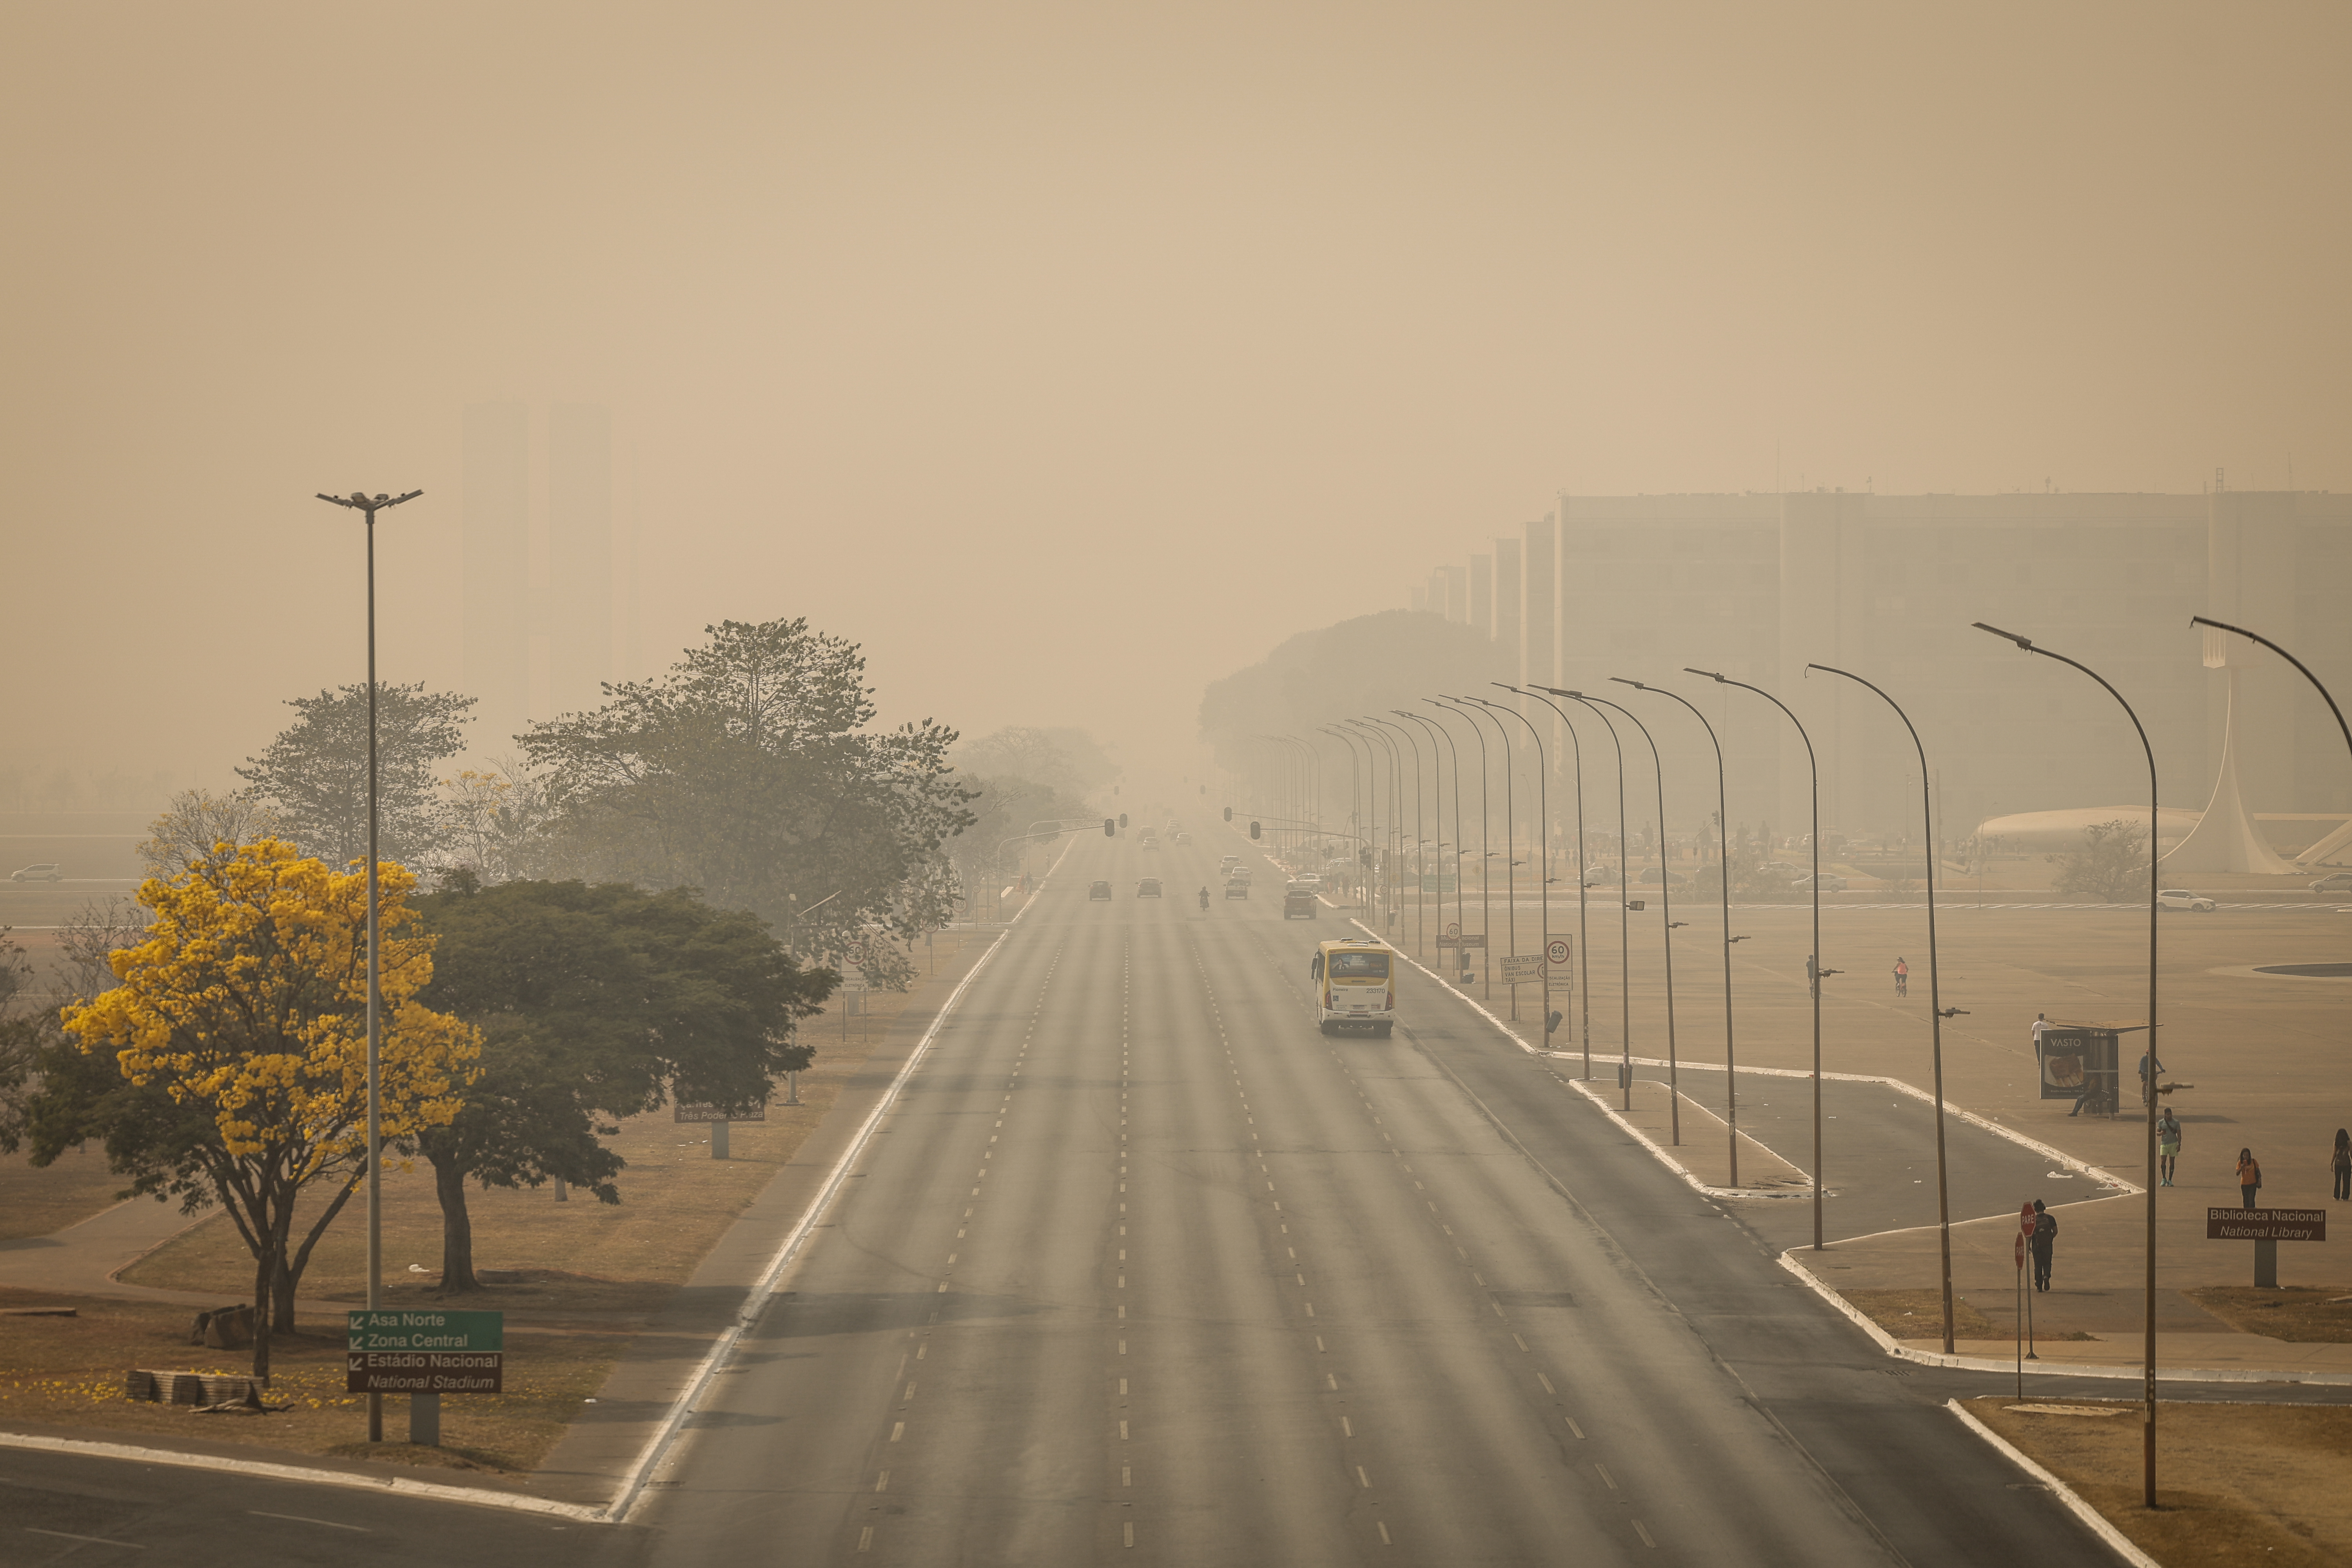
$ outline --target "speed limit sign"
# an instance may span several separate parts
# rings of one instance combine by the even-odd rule
[[[1444,929],[1444,934],[1451,936],[1460,936],[1462,928],[1458,922],[1448,922]]]
[[[1567,939],[1555,939],[1548,943],[1547,952],[1548,961],[1554,965],[1567,965],[1570,957],[1570,945]]]

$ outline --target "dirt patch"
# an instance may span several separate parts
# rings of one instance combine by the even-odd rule
[[[1868,1289],[1841,1291],[1845,1300],[1896,1339],[1941,1338],[1942,1301],[1939,1288],[1911,1289]],[[2002,1337],[2000,1326],[1962,1298],[1955,1298],[1954,1327],[1955,1338],[1979,1339]]]
[[[499,1473],[526,1473],[539,1463],[587,1399],[594,1396],[626,1342],[622,1335],[509,1324],[505,1393],[443,1400],[443,1458],[396,1442],[372,1448],[362,1441],[365,1397],[346,1393],[346,1345],[341,1332],[273,1337],[273,1381],[267,1403],[290,1406],[269,1414],[210,1415],[124,1397],[124,1374],[132,1368],[241,1375],[250,1370],[249,1358],[187,1343],[194,1309],[175,1305],[0,1289],[0,1309],[65,1306],[78,1310],[74,1318],[0,1316],[0,1426],[57,1425],[121,1433],[246,1444],[294,1452],[461,1466]],[[405,1436],[405,1400],[386,1399],[387,1436]]]
[[[2352,1286],[2265,1289],[2251,1287],[2211,1287],[2183,1291],[2188,1297],[2237,1330],[2288,1342],[2352,1343]]]
[[[2067,1484],[2141,1549],[2172,1568],[2194,1563],[2257,1561],[2299,1568],[2352,1562],[2352,1407],[2160,1403],[2158,1426],[2158,1510],[2142,1507],[2143,1429],[2136,1405],[2126,1402],[2064,1401],[2083,1408],[2121,1408],[2130,1413],[2105,1419],[2014,1411],[2011,1398],[1984,1398],[1965,1402],[1972,1414]]]

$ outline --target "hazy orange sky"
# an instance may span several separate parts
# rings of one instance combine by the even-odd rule
[[[383,524],[384,678],[457,685],[458,416],[467,402],[609,404],[642,521],[640,668],[650,673],[709,620],[799,614],[866,645],[888,716],[1093,727],[1136,762],[1188,747],[1201,688],[1304,627],[1398,604],[1425,567],[1546,510],[1554,493],[1789,488],[2195,489],[2221,465],[2235,487],[2349,486],[2346,258],[2352,10],[2340,5],[11,5],[0,78],[6,139],[5,682],[0,724],[18,763],[151,767],[218,783],[284,721],[280,699],[360,677],[358,526],[313,491],[425,489]]]

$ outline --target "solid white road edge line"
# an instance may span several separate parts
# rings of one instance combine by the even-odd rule
[[[819,1220],[836,1198],[858,1158],[965,994],[999,950],[1010,925],[1009,921],[953,991],[830,1173],[825,1183],[750,1289],[735,1322],[715,1342],[632,1466],[622,1491],[600,1515],[612,1522],[622,1522],[644,1491],[646,1480],[672,1446],[685,1420],[752,1321],[757,1319],[781,1275],[794,1259]]]
[[[102,1442],[0,1432],[0,1447],[124,1460],[399,1494],[429,1500],[493,1507],[593,1522],[609,1522],[604,1510],[590,1505],[571,1504],[531,1496],[449,1486],[394,1476],[373,1476]]]
[[[1000,949],[1004,938],[1034,907],[1076,841],[1075,831],[1029,898],[997,933],[987,949],[954,989],[850,1144],[829,1173],[824,1184],[749,1291],[736,1322],[716,1342],[631,1468],[624,1489],[599,1517],[613,1522],[622,1522],[641,1496],[651,1475],[671,1447],[688,1415],[764,1307],[764,1302],[844,1185],[850,1170],[969,989]]]
[[[1811,1177],[1803,1188],[1765,1190],[1717,1187],[1707,1184],[1605,1101],[1603,1086],[1580,1079],[1569,1079],[1568,1086],[1596,1106],[1621,1130],[1637,1141],[1694,1189],[1714,1199],[1773,1201],[1811,1197]],[[1744,1133],[1739,1136],[1759,1149],[1773,1152]]]
[[[2162,1568],[2162,1564],[2141,1550],[2060,1479],[2000,1436],[1957,1400],[1949,1400],[1947,1405],[1969,1428],[2032,1478],[2048,1488],[2063,1506],[2133,1568]]]

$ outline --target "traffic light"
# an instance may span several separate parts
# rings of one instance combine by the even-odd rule
[[[1129,818],[1128,814],[1120,813],[1118,818],[1118,825],[1124,829],[1129,824]]]
[[[1113,818],[1106,817],[1103,821],[1103,830],[1106,837],[1116,837],[1116,823]]]
[[[1249,830],[1250,837],[1254,840],[1259,839],[1261,833],[1261,826],[1259,821],[1254,820],[1249,824]]]
[[[1230,823],[1233,819],[1233,808],[1226,806],[1223,812],[1224,821]]]

